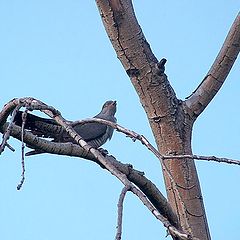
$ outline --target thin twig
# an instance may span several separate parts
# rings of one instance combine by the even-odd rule
[[[21,180],[19,184],[17,186],[17,190],[20,190],[25,180],[25,162],[24,155],[25,157],[24,152],[25,147],[24,140],[24,130],[26,122],[27,116],[27,110],[26,108],[22,115],[22,119],[21,134],[21,140],[22,144],[21,151],[22,149],[21,154],[22,152],[21,157],[21,161],[22,169]]]
[[[121,240],[122,234],[122,226],[123,210],[123,204],[127,191],[129,191],[131,187],[129,186],[124,186],[124,187],[121,192],[118,203],[118,210],[117,227],[117,231],[116,235],[115,240]]]
[[[11,119],[7,129],[3,135],[2,140],[2,142],[0,146],[0,155],[3,152],[6,146],[12,150],[14,150],[7,142],[7,141],[10,137],[11,131],[13,124],[14,119],[17,113],[22,106],[20,105],[19,105],[15,107],[13,111]]]
[[[173,156],[169,155],[167,156],[162,156],[163,159],[180,159],[178,160],[185,158],[193,159],[197,160],[201,160],[212,161],[219,162],[231,164],[240,165],[240,161],[238,160],[231,159],[227,158],[218,157],[214,156],[210,156],[194,155],[175,155]]]

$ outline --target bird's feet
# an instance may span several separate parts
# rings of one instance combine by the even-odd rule
[[[103,156],[107,156],[108,155],[108,151],[107,150],[102,148],[98,148],[98,149],[101,153]]]

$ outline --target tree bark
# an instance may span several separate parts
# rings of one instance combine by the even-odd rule
[[[204,107],[199,109],[198,115],[192,114],[196,109],[197,101],[193,101],[194,97],[187,101],[182,101],[177,99],[176,95],[169,82],[167,77],[164,73],[164,69],[159,69],[160,64],[152,52],[149,45],[135,16],[131,0],[96,0],[104,26],[118,57],[121,62],[138,94],[142,105],[146,113],[159,150],[164,155],[173,155],[192,154],[191,141],[193,123]],[[210,235],[209,231],[198,177],[195,165],[193,160],[185,158],[181,160],[171,159],[165,161],[167,167],[172,176],[172,181],[167,173],[163,171],[168,198],[170,203],[177,213],[181,226],[183,230],[200,239],[210,239]],[[235,42],[228,48],[228,53],[230,53],[235,57],[228,56],[227,62],[229,66],[220,68],[224,73],[217,71],[221,77],[221,81],[217,88],[213,87],[214,94],[208,100],[209,103],[222,84],[231,68],[239,51],[239,20],[235,21],[235,33],[230,35]],[[233,55],[232,50],[231,46],[236,48]],[[199,94],[198,89],[195,94]]]

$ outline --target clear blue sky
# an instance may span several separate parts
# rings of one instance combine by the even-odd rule
[[[154,140],[144,113],[137,96],[114,51],[107,37],[94,1],[82,1],[78,0],[6,1],[1,0],[0,5],[0,73],[1,89],[0,102],[1,106],[14,97],[32,96],[54,106],[61,111],[64,117],[70,120],[82,119],[97,114],[105,100],[112,99],[118,101],[117,119],[120,124],[145,135],[154,144]],[[122,186],[111,174],[99,168],[96,164],[75,158],[49,155],[36,156],[26,159],[26,181],[21,191],[15,190],[21,175],[21,157],[20,144],[11,138],[10,143],[17,149],[15,153],[6,150],[0,158],[0,227],[0,239],[9,240],[45,240],[86,239],[91,240],[100,239],[109,240],[114,239],[115,233],[117,202]],[[221,46],[230,26],[239,10],[240,4],[237,0],[199,1],[134,1],[136,14],[146,36],[154,52],[159,59],[163,57],[167,58],[166,72],[179,98],[183,99],[193,91],[207,72]],[[195,124],[193,138],[193,149],[196,154],[214,155],[240,159],[239,94],[240,88],[239,75],[240,63],[238,59],[221,91]],[[212,239],[224,240],[237,238],[240,227],[240,217],[239,167],[209,162],[196,162],[198,168]],[[164,193],[164,188],[159,161],[139,143],[133,143],[119,133],[115,133],[112,140],[104,146],[122,162],[132,163],[136,169],[143,171]],[[125,202],[123,232],[123,239],[163,239],[166,230],[148,211],[136,197],[129,193]]]

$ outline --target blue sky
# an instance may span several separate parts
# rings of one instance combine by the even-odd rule
[[[1,106],[15,97],[32,96],[54,106],[61,111],[64,117],[70,120],[75,120],[90,117],[98,113],[103,103],[109,99],[118,100],[117,118],[120,124],[144,135],[154,144],[153,137],[139,100],[107,37],[94,1],[59,0],[45,1],[12,1],[0,1],[0,73],[1,89],[0,102]],[[34,156],[26,160],[26,181],[21,191],[15,190],[21,175],[21,160],[20,143],[11,138],[10,142],[16,149],[15,153],[6,150],[0,158],[0,227],[0,238],[6,240],[19,240],[86,239],[90,240],[99,239],[109,240],[115,237],[117,202],[122,186],[111,174],[92,163],[77,158],[49,155]],[[239,9],[240,5],[236,0],[202,1],[134,1],[136,15],[155,54],[159,59],[163,57],[167,58],[166,72],[179,98],[183,99],[195,89],[205,75],[216,56]],[[239,95],[240,86],[239,79],[240,63],[238,59],[222,89],[195,124],[193,136],[193,152],[199,154],[223,156],[240,160]],[[240,212],[239,167],[209,162],[197,162],[197,166],[206,208],[212,239],[224,240],[237,238],[240,225],[239,218]],[[139,143],[134,143],[120,134],[115,132],[112,140],[105,145],[109,152],[117,157],[120,161],[133,164],[136,169],[143,171],[165,193],[159,161]],[[129,193],[125,202],[123,232],[123,239],[158,239],[165,237],[165,230],[136,197]]]

